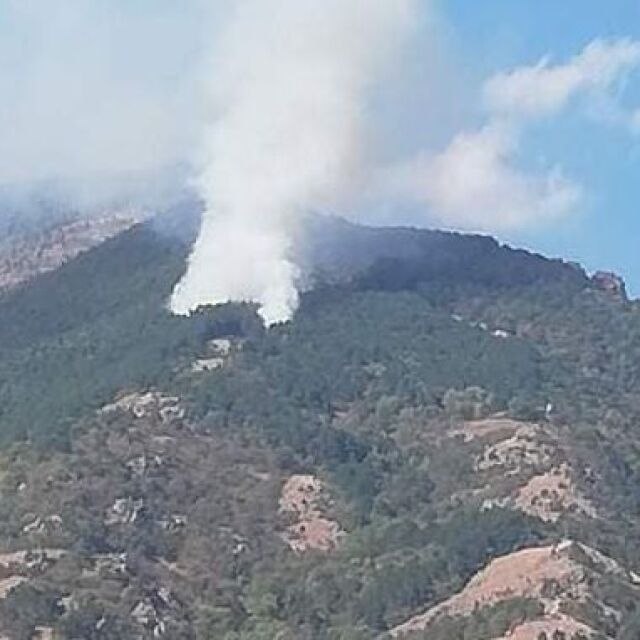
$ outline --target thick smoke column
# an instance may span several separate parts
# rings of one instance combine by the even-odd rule
[[[175,313],[186,313],[200,305],[235,300],[257,301],[266,324],[287,320],[297,308],[296,269],[288,258],[292,233],[301,214],[334,201],[344,193],[358,168],[365,127],[366,92],[410,24],[414,0],[246,0],[236,3],[216,44],[208,85],[212,123],[206,134],[198,186],[206,206],[200,234],[189,259],[187,272],[174,291],[170,305]]]

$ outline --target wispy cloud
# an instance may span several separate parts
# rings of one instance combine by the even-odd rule
[[[622,109],[611,94],[614,85],[640,66],[640,42],[623,39],[612,41],[594,40],[580,53],[564,64],[552,65],[548,57],[533,65],[498,73],[486,81],[482,90],[486,121],[480,128],[457,133],[443,152],[430,154],[424,153],[389,171],[390,190],[397,195],[402,194],[426,208],[429,219],[451,227],[492,232],[519,228],[559,218],[573,212],[581,201],[585,188],[564,175],[561,167],[554,165],[541,172],[531,172],[520,167],[523,133],[533,121],[559,114],[579,95],[585,96],[587,106],[594,110],[596,105],[608,104],[609,120],[613,117],[630,129],[640,132],[640,111],[629,113]]]
[[[480,231],[493,231],[517,228],[533,222],[546,222],[564,215],[580,201],[582,194],[581,187],[563,176],[560,168],[555,168],[544,174],[531,174],[514,167],[513,160],[519,145],[518,131],[511,126],[492,121],[482,129],[459,133],[442,153],[431,156],[424,154],[394,169],[390,175],[391,189],[399,194],[410,194],[413,199],[428,207],[431,216],[437,223],[450,227]]]
[[[564,64],[552,65],[549,56],[534,65],[521,67],[510,71],[498,73],[487,81],[484,87],[484,101],[489,111],[494,114],[522,119],[526,119],[554,114],[567,106],[571,99],[582,93],[608,90],[628,72],[637,68],[640,64],[640,42],[627,39],[613,41],[595,40],[586,46],[583,51]]]

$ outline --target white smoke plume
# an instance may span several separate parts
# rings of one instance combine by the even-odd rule
[[[293,230],[300,217],[311,209],[336,202],[355,181],[366,142],[367,93],[410,26],[414,0],[246,0],[236,3],[216,44],[208,80],[211,122],[206,134],[198,185],[206,207],[199,236],[192,251],[185,276],[177,286],[170,302],[175,313],[186,313],[200,305],[235,300],[259,302],[260,312],[267,325],[289,319],[297,306],[296,269],[288,257]]]

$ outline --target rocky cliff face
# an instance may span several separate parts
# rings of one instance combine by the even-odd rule
[[[0,249],[0,292],[13,289],[41,274],[54,270],[83,252],[133,226],[138,220],[137,216],[129,211],[105,215],[98,218],[74,221],[59,225],[44,231],[29,234],[11,241]]]

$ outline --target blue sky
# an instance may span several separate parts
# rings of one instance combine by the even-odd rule
[[[529,131],[521,151],[523,157],[536,157],[539,153],[560,164],[567,173],[586,187],[585,198],[577,210],[563,219],[525,231],[513,231],[499,234],[503,239],[550,254],[579,260],[590,269],[606,268],[617,271],[625,277],[633,294],[640,296],[640,137],[634,137],[613,127],[592,122],[572,109],[561,116]],[[473,2],[466,0],[441,0],[439,9],[446,19],[451,42],[461,59],[466,59],[478,79],[504,69],[529,64],[546,55],[562,61],[576,54],[589,42],[597,38],[640,37],[640,3],[636,0],[539,0],[532,1],[492,0]],[[640,78],[637,73],[628,86],[627,101],[640,96],[636,85],[640,85]]]

